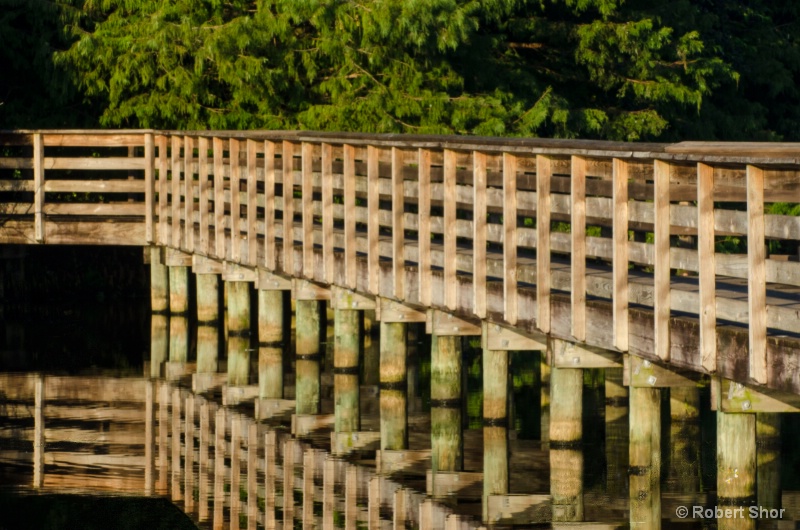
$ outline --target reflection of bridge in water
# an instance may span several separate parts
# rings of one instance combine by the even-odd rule
[[[780,508],[780,414],[799,411],[800,262],[766,251],[780,246],[796,254],[800,236],[800,218],[776,213],[773,202],[800,202],[797,146],[745,144],[657,144],[324,134],[126,131],[84,132],[44,131],[3,134],[1,243],[142,245],[151,268],[153,324],[152,376],[173,380],[192,366],[195,392],[218,386],[224,357],[224,402],[252,401],[256,421],[291,410],[294,435],[302,438],[324,426],[334,431],[327,446],[336,454],[379,449],[378,471],[415,459],[431,463],[430,493],[436,498],[464,485],[480,489],[480,517],[485,523],[530,522],[545,513],[555,522],[585,522],[592,512],[583,487],[583,371],[604,369],[609,479],[627,492],[631,527],[656,528],[673,516],[673,501],[660,488],[699,491],[696,444],[702,387],[711,387],[710,408],[716,411],[717,480],[713,502],[722,506]],[[542,352],[542,412],[550,475],[548,492],[513,487],[514,455],[536,455],[535,448],[515,449],[508,435],[509,351]],[[431,409],[423,447],[414,447],[413,422],[409,422],[408,333],[419,324],[431,337]],[[480,465],[465,463],[461,338],[481,337],[483,388]],[[333,312],[332,410],[323,410],[321,337],[327,304]],[[361,375],[368,361],[376,364],[379,415],[372,425],[362,413]],[[365,313],[380,323],[379,352],[370,360],[362,352]],[[669,389],[672,444],[662,448],[661,395]],[[725,237],[747,238],[746,254],[722,254],[716,245]],[[416,500],[393,492],[394,517],[417,512]],[[756,521],[721,518],[719,528],[753,528]],[[236,439],[249,439],[251,428],[233,420],[230,431]],[[665,461],[689,464],[677,475],[661,476]],[[305,453],[286,452],[276,437],[276,452],[299,462]],[[187,316],[197,320],[196,349],[189,338]],[[188,407],[179,393],[180,408],[203,417],[197,401]],[[288,359],[294,363],[294,381],[283,371]],[[292,331],[292,356],[285,356]]]

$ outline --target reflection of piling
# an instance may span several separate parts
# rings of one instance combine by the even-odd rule
[[[743,508],[745,515],[750,506],[756,504],[756,414],[728,413],[717,410],[717,504],[721,507],[736,509]],[[755,520],[748,517],[735,518],[718,518],[718,530],[734,529],[739,530],[755,529]]]
[[[228,316],[228,385],[235,386],[244,386],[248,384],[250,363],[250,301],[249,292],[250,286],[249,282],[226,282],[228,294],[227,308]]]
[[[605,368],[605,433],[607,472],[607,490],[609,494],[623,494],[627,491],[628,483],[628,464],[629,460],[628,449],[629,439],[628,390],[623,385],[623,370],[619,368]]]
[[[361,316],[357,310],[336,309],[334,315],[334,385],[335,423],[334,427],[336,432],[355,432],[360,429],[359,386],[359,358],[361,342]]]
[[[582,433],[582,408],[583,370],[579,369],[551,367],[550,379],[551,400],[550,407],[550,442],[551,490],[554,521],[583,521],[583,470]]]
[[[508,352],[484,349],[483,354],[483,435],[484,450],[483,501],[483,521],[488,519],[487,501],[489,495],[507,494],[509,482],[507,429],[508,423],[507,413],[508,393]]]
[[[630,447],[629,451],[630,465],[630,523],[632,529],[656,529],[660,527],[660,388],[630,387],[629,388],[630,396]]]
[[[169,339],[169,361],[179,363],[186,363],[188,359],[188,323],[187,319],[183,317],[174,316],[169,319],[170,336]]]
[[[168,449],[167,445],[168,441],[168,417],[169,395],[169,385],[162,383],[159,390],[158,438],[158,477],[157,490],[158,494],[163,495],[167,494],[168,478]]]
[[[210,460],[209,456],[210,436],[210,408],[208,402],[202,399],[200,410],[199,451],[198,482],[198,517],[199,521],[204,522],[208,520],[209,515],[208,511],[209,467]]]
[[[259,351],[258,363],[259,371],[259,398],[283,398],[283,362],[284,340],[284,296],[283,291],[258,290],[258,329]]]
[[[216,373],[218,369],[219,358],[219,332],[217,326],[201,325],[197,329],[197,373]]]
[[[406,335],[407,323],[380,322],[380,412],[381,450],[402,450],[408,447],[407,403],[406,356]]]
[[[461,419],[462,412],[461,393],[461,338],[457,336],[442,336],[432,335],[431,372],[431,428],[432,464],[434,473],[440,471],[461,471],[463,466],[463,439]]]
[[[224,510],[225,462],[225,447],[226,421],[224,408],[219,408],[216,413],[215,418],[215,458],[214,481],[213,520],[213,526],[214,530],[220,530],[224,527],[223,508]]]
[[[276,431],[270,430],[265,435],[265,445],[264,454],[265,470],[264,517],[264,526],[266,530],[276,530],[276,501],[277,445],[277,435]]]
[[[757,472],[757,496],[758,506],[769,509],[781,509],[781,417],[779,413],[757,413],[756,418]]]
[[[297,300],[295,312],[296,330],[296,414],[318,414],[320,410],[320,302],[316,300]]]
[[[185,470],[184,487],[185,492],[184,497],[184,511],[191,514],[194,510],[194,447],[195,427],[194,423],[195,403],[194,396],[190,394],[185,398],[184,445],[185,449],[184,454],[184,466]]]
[[[151,317],[151,341],[150,364],[150,378],[160,378],[163,364],[167,360],[169,352],[169,342],[167,330],[169,319],[166,315],[160,314],[153,314]]]
[[[254,423],[250,423],[248,427],[247,436],[247,510],[248,530],[254,530],[257,528],[258,506],[257,500],[258,488],[257,466],[258,460],[258,446],[259,442],[258,431],[258,425]]]
[[[219,275],[215,274],[196,274],[196,291],[197,321],[199,325],[212,325],[217,326],[219,322]]]
[[[188,285],[189,273],[189,268],[185,266],[169,266],[169,310],[171,314],[187,316],[189,307]]]
[[[540,427],[542,448],[547,450],[550,439],[550,414],[551,370],[550,364],[552,360],[547,358],[546,354],[540,353]]]
[[[153,495],[154,489],[155,459],[154,460],[155,446],[155,399],[154,382],[148,379],[145,383],[145,489],[144,493],[146,497]]]
[[[699,464],[700,450],[700,393],[697,387],[676,387],[669,388],[670,400],[670,422],[669,467],[666,488],[673,492],[684,493],[696,493],[700,491],[700,468]]]
[[[363,310],[363,384],[368,385],[379,385],[380,360],[379,339],[378,335],[379,331],[379,324],[376,320],[376,314],[375,310]]]
[[[172,428],[171,445],[172,445],[171,468],[171,484],[172,490],[171,497],[173,502],[178,502],[183,500],[181,485],[182,474],[181,469],[181,408],[180,389],[174,388],[172,394],[171,412]]]

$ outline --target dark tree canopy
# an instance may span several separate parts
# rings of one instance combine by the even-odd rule
[[[792,0],[676,0],[664,3],[647,0],[355,0],[166,0],[65,0],[56,7],[51,2],[35,1],[44,16],[25,15],[22,1],[0,0],[14,7],[18,16],[0,15],[3,62],[19,73],[18,84],[46,92],[39,96],[60,105],[74,104],[76,94],[82,98],[79,116],[96,116],[101,126],[200,129],[286,129],[600,138],[621,140],[736,139],[798,139],[798,8]],[[0,124],[19,126],[20,107],[37,92],[13,89],[9,80],[0,85]],[[64,114],[49,112],[29,118],[32,126]],[[42,89],[43,77],[53,78],[52,86]]]

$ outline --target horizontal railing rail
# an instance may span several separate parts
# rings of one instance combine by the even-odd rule
[[[768,377],[768,337],[800,336],[800,216],[795,215],[800,198],[800,144],[732,144],[726,143],[634,144],[591,141],[352,134],[303,132],[153,131],[19,131],[0,133],[0,216],[32,224],[33,241],[47,243],[47,227],[72,217],[131,218],[144,227],[138,244],[164,245],[187,252],[476,317],[624,351],[631,351],[631,337],[637,336],[636,351],[710,372],[718,370],[719,327],[746,327],[747,379],[766,384]],[[697,323],[687,342],[674,341],[672,326],[686,315]],[[600,325],[598,303],[610,306],[610,326]],[[690,340],[702,359],[688,360],[681,351]]]

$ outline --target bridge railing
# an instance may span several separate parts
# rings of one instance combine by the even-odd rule
[[[800,335],[800,264],[797,260],[800,216],[778,214],[776,203],[800,204],[800,158],[795,144],[627,144],[606,142],[288,132],[147,131],[92,133],[33,132],[5,135],[25,139],[27,152],[0,160],[0,168],[33,169],[22,185],[0,181],[0,192],[26,191],[29,202],[5,203],[6,212],[34,212],[33,240],[46,242],[50,216],[142,213],[143,236],[130,237],[137,244],[155,244],[232,262],[514,326],[529,333],[545,333],[651,357],[709,372],[719,371],[759,383],[787,378],[794,361],[777,366],[769,357],[800,355],[796,347],[780,341]],[[53,206],[44,198],[49,191],[108,191],[109,181],[114,192],[137,193],[134,203]],[[65,162],[47,151],[67,142],[84,147],[133,146],[132,157],[81,158]],[[132,171],[135,179],[76,180],[74,185],[52,184],[49,171],[75,168]]]

